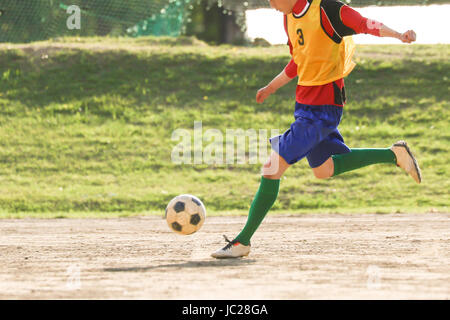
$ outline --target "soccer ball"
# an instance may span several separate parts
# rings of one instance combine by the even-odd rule
[[[202,202],[195,196],[187,194],[183,194],[172,199],[167,206],[165,212],[165,218],[169,227],[175,232],[180,234],[187,235],[191,234],[199,230],[205,221],[206,215],[206,210]]]

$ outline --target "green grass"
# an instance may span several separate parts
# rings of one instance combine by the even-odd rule
[[[162,213],[170,198],[182,193],[195,194],[203,200],[209,214],[246,214],[259,182],[261,164],[203,165],[178,165],[171,162],[171,151],[178,142],[171,140],[172,132],[180,127],[193,132],[194,121],[203,121],[203,131],[214,128],[225,134],[226,129],[277,129],[284,132],[293,120],[295,80],[261,105],[254,103],[256,91],[280,72],[289,59],[287,47],[253,48],[225,46],[212,47],[193,39],[143,38],[139,39],[65,38],[31,45],[0,45],[0,217],[114,217]],[[393,46],[358,46],[356,57],[357,67],[346,80],[348,100],[339,129],[350,147],[386,147],[400,139],[407,139],[419,161],[423,174],[423,183],[418,185],[395,166],[379,165],[366,168],[325,181],[314,179],[305,159],[289,169],[282,181],[280,194],[273,213],[340,212],[424,212],[432,210],[447,211],[450,206],[449,155],[450,132],[449,127],[450,45],[397,45]]]

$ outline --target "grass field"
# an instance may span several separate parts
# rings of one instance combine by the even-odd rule
[[[22,45],[0,44],[0,217],[112,217],[163,213],[165,206],[172,197],[182,193],[193,193],[203,200],[209,214],[246,214],[259,182],[261,164],[205,165],[179,165],[171,162],[171,151],[178,142],[171,140],[172,132],[180,127],[193,132],[194,121],[202,121],[204,129],[277,129],[282,132],[288,128],[293,119],[295,85],[293,81],[261,105],[255,103],[255,92],[281,71],[290,58],[286,47],[252,48],[225,46],[213,47],[190,38],[170,39],[129,39],[72,38]],[[348,101],[339,129],[350,147],[387,147],[401,138],[409,142],[422,168],[423,182],[420,186],[394,166],[376,165],[325,181],[314,179],[305,159],[289,169],[282,181],[280,194],[272,212],[295,213],[322,212],[447,212],[450,205],[449,158],[449,127],[450,45],[400,45],[396,46],[358,46],[355,61],[359,64],[346,80]]]

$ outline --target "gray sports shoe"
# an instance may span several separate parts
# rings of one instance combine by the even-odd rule
[[[244,245],[235,240],[231,241],[224,235],[225,241],[229,243],[224,247],[211,254],[211,256],[218,259],[235,258],[246,256],[250,253],[250,244],[247,246]]]
[[[394,153],[396,157],[397,161],[397,165],[407,172],[417,183],[421,183],[422,178],[421,173],[419,166],[417,162],[405,141],[398,141],[390,148]]]

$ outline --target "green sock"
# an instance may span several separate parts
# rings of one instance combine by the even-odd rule
[[[334,164],[334,172],[333,176],[335,176],[343,173],[370,165],[380,163],[389,163],[396,164],[396,157],[393,151],[388,148],[386,149],[351,149],[351,152],[342,154],[334,155],[332,157]]]
[[[278,195],[280,180],[271,180],[261,176],[261,182],[258,190],[254,198],[250,208],[248,218],[246,224],[244,228],[235,239],[244,245],[249,245],[251,237],[257,229],[271,207],[274,203]]]

